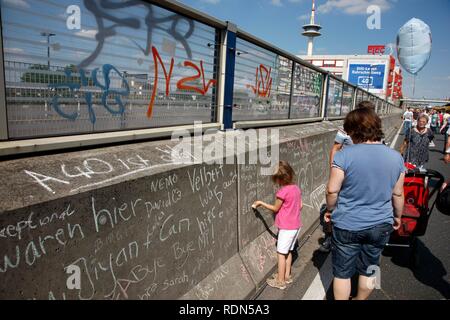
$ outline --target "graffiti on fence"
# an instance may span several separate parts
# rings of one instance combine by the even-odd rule
[[[268,68],[262,64],[260,66],[256,68],[255,80],[255,84],[253,85],[249,85],[251,84],[246,85],[247,88],[250,88],[257,97],[265,98],[269,98],[271,94],[272,83],[272,79],[271,75],[272,67]]]
[[[65,69],[65,81],[58,83],[52,83],[48,86],[55,90],[55,94],[52,99],[52,106],[57,113],[62,117],[73,121],[77,119],[80,114],[76,111],[70,114],[63,111],[59,104],[59,98],[56,89],[68,89],[72,92],[76,92],[84,89],[86,102],[90,120],[94,124],[96,121],[96,116],[93,107],[93,96],[94,92],[88,90],[89,85],[93,84],[94,87],[101,90],[101,103],[112,115],[122,115],[125,111],[125,105],[121,98],[129,96],[130,92],[130,88],[124,75],[115,67],[109,64],[105,64],[102,68],[102,72],[103,82],[99,81],[99,68],[93,69],[90,80],[86,74],[88,73],[83,69],[79,69],[79,76],[72,76],[73,71],[70,67]],[[181,78],[176,85],[177,89],[181,91],[193,91],[205,96],[211,87],[215,86],[217,82],[215,79],[206,79],[204,67],[202,59],[198,64],[191,61],[185,60],[183,66],[194,70],[194,74]],[[165,84],[165,95],[169,97],[170,91],[170,83],[172,78],[175,62],[173,56],[167,69],[157,49],[152,47],[154,66],[154,79],[152,92],[146,117],[151,118],[153,113],[153,109],[158,89],[159,75],[159,67],[163,69]],[[111,83],[111,74],[117,74],[121,80],[121,88],[112,88]],[[108,98],[109,95],[113,95],[118,108],[115,109],[109,105]],[[196,83],[200,80],[200,84]]]
[[[205,73],[202,60],[200,60],[200,67],[192,61],[185,60],[183,64],[184,67],[193,69],[196,73],[194,75],[181,78],[176,85],[178,90],[183,91],[194,91],[204,96],[209,91],[210,87],[215,86],[217,82],[215,79],[209,79],[207,82],[205,78]],[[175,60],[172,56],[170,63],[169,72],[167,69],[158,51],[155,47],[152,47],[154,66],[154,81],[152,93],[146,117],[151,118],[158,88],[159,76],[159,65],[162,68],[165,80],[165,95],[169,97],[170,91],[170,84],[173,72]],[[199,80],[201,80],[200,86],[192,84]]]
[[[102,52],[106,39],[117,34],[116,28],[123,27],[127,27],[137,30],[141,29],[141,21],[137,18],[133,16],[128,17],[116,16],[110,12],[115,10],[120,14],[124,9],[137,6],[144,6],[148,12],[145,17],[146,39],[146,43],[145,48],[134,40],[130,40],[147,56],[150,55],[152,43],[153,34],[155,30],[159,30],[169,35],[181,44],[186,52],[187,58],[192,59],[192,50],[187,40],[193,35],[195,28],[194,21],[181,15],[175,13],[164,17],[155,17],[154,5],[138,0],[132,0],[123,2],[119,2],[108,0],[84,0],[84,5],[95,17],[98,31],[95,37],[97,44],[95,50],[78,65],[82,68],[91,64]],[[187,24],[187,31],[180,31],[178,26]]]
[[[305,94],[321,95],[323,75],[320,73],[298,64],[296,64],[294,75],[294,83],[293,81],[295,91],[300,91]]]
[[[99,68],[94,69],[91,75],[91,79],[87,78],[85,69],[79,69],[79,76],[72,76],[73,69],[67,67],[64,72],[66,81],[59,83],[50,83],[48,87],[54,89],[55,93],[52,99],[52,107],[61,117],[73,121],[77,119],[80,114],[76,111],[69,114],[62,110],[59,104],[59,97],[56,89],[68,89],[72,92],[80,91],[82,89],[86,89],[85,94],[85,100],[87,105],[90,121],[94,124],[96,121],[96,115],[93,109],[93,92],[88,90],[88,86],[92,83],[94,87],[101,90],[101,101],[103,106],[113,115],[119,115],[124,113],[125,106],[121,98],[128,96],[130,92],[130,89],[127,81],[121,72],[116,68],[109,64],[102,65],[102,76],[103,84],[98,79],[98,74]],[[116,73],[121,78],[121,88],[112,88],[111,83],[111,74]],[[108,99],[109,95],[113,95],[118,108],[117,110],[110,106]]]

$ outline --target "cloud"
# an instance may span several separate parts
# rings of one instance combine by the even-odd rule
[[[347,14],[354,15],[367,14],[367,8],[372,5],[379,6],[382,12],[391,9],[393,0],[327,0],[327,2],[318,6],[318,12],[325,14],[337,10],[343,12]]]
[[[298,17],[298,21],[299,20],[303,22],[307,20],[309,22],[311,14],[312,13],[308,13],[304,14]]]
[[[16,48],[12,47],[10,48],[4,48],[4,51],[5,53],[16,54],[24,53],[24,50],[21,48]]]
[[[221,0],[200,0],[201,2],[209,4],[213,4],[214,5],[220,3]]]
[[[282,0],[271,0],[271,4],[274,6],[278,6],[279,7],[283,6],[282,2],[280,1]]]
[[[286,1],[293,4],[296,4],[301,2],[305,0],[270,0],[270,4],[274,6],[281,7],[285,4],[282,2]]]
[[[3,0],[3,3],[12,6],[26,9],[31,7],[29,3],[28,5],[28,2],[24,0]]]

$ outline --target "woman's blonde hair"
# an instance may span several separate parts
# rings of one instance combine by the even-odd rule
[[[272,176],[272,180],[274,183],[278,183],[281,185],[287,185],[292,183],[295,175],[295,172],[287,161],[279,161],[278,165],[273,175]]]

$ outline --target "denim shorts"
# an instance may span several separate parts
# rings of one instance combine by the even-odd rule
[[[359,231],[349,231],[333,227],[332,242],[332,253],[333,273],[336,278],[343,279],[349,279],[357,272],[361,275],[369,277],[374,273],[369,270],[369,266],[379,266],[380,257],[383,249],[388,242],[390,235],[393,230],[392,224],[384,223],[368,229]]]

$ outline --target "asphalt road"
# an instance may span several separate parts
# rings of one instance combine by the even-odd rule
[[[418,244],[415,261],[416,265],[412,263],[410,248],[390,248],[384,251],[381,260],[381,289],[375,290],[369,300],[431,300],[450,299],[450,252],[449,248],[450,240],[450,216],[445,216],[435,208],[431,214],[426,234],[418,239]],[[322,299],[333,300],[333,293],[331,282],[332,275],[330,254],[325,254],[318,251],[319,245],[322,241],[323,234],[320,227],[312,233],[310,238],[300,249],[293,265],[294,283],[290,285],[283,291],[267,287],[261,292],[257,299],[269,300],[274,299],[279,300]],[[436,137],[436,146],[430,150],[430,160],[428,167],[440,172],[446,179],[450,179],[450,165],[444,164],[442,151],[444,139],[441,135]],[[404,136],[400,135],[397,141],[397,150],[403,141]],[[352,288],[357,289],[355,280]],[[356,294],[354,289],[351,294]]]
[[[435,208],[431,214],[426,234],[418,239],[417,259],[415,267],[411,262],[410,255],[410,250],[406,248],[391,248],[383,253],[381,264],[381,290],[375,290],[371,297],[372,300],[388,299],[397,300],[414,300],[425,299],[429,300],[444,299],[450,299],[450,252],[449,248],[450,242],[450,216],[446,216],[441,213]],[[442,152],[444,141],[444,137],[440,135],[436,137],[436,147],[430,149],[430,161],[427,167],[440,172],[447,180],[450,179],[450,165],[443,162],[443,156]],[[404,137],[400,135],[398,143],[400,143]]]

